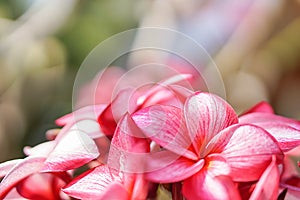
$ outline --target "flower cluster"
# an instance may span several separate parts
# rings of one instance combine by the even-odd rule
[[[148,87],[141,89],[124,88],[115,96],[111,102],[84,107],[58,119],[56,123],[64,128],[48,131],[47,135],[50,141],[38,145],[32,148],[28,147],[24,149],[27,158],[8,161],[0,165],[0,176],[4,177],[0,185],[0,199],[66,199],[70,198],[87,199],[154,199],[163,193],[175,199],[276,199],[280,196],[282,200],[286,195],[295,196],[300,189],[300,180],[298,176],[298,166],[294,166],[295,158],[299,152],[300,138],[300,122],[295,120],[276,115],[270,105],[264,102],[258,104],[240,116],[236,114],[234,110],[226,101],[214,94],[199,91],[195,92],[188,89],[178,83],[192,77],[187,74],[180,74]]]

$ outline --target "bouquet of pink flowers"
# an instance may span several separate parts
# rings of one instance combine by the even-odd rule
[[[268,103],[263,101],[239,116],[223,98],[211,93],[191,90],[181,82],[193,80],[193,74],[178,74],[146,87],[136,89],[130,88],[123,88],[113,97],[111,101],[84,107],[58,119],[56,122],[62,129],[49,130],[46,135],[50,141],[31,147],[24,147],[26,158],[8,161],[0,164],[0,177],[4,177],[0,185],[0,199],[132,199],[161,199],[167,197],[174,199],[229,199],[284,199],[288,196],[296,198],[300,193],[300,183],[298,165],[294,155],[299,155],[300,135],[300,121],[276,115]],[[109,89],[100,87],[109,93]],[[108,97],[95,96],[99,99]]]

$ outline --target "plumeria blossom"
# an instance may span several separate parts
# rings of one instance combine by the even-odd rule
[[[65,187],[64,192],[69,195],[76,198],[85,199],[146,199],[148,192],[148,183],[145,179],[143,173],[132,173],[125,169],[131,168],[138,164],[142,165],[142,163],[138,163],[138,161],[126,156],[131,154],[135,155],[135,153],[145,153],[149,152],[149,142],[144,138],[139,138],[132,136],[134,130],[129,125],[129,116],[125,115],[120,121],[113,137],[109,157],[111,162],[117,162],[117,165],[104,165],[102,164],[90,170],[84,174],[78,177]]]
[[[104,133],[109,136],[113,135],[118,122],[126,112],[132,113],[142,108],[147,106],[159,104],[174,105],[180,106],[187,96],[191,94],[191,91],[184,87],[180,87],[172,84],[178,83],[182,81],[187,80],[193,76],[186,74],[180,74],[169,78],[165,80],[154,84],[146,85],[143,87],[136,89],[128,88],[120,91],[112,101],[98,117],[98,121]]]
[[[283,156],[282,152],[276,140],[266,131],[258,126],[247,124],[238,124],[238,117],[230,105],[220,98],[212,94],[198,92],[189,97],[185,103],[183,109],[170,106],[151,106],[136,112],[132,117],[139,128],[150,138],[155,142],[164,148],[165,157],[177,154],[177,159],[172,162],[167,162],[163,159],[150,160],[148,164],[153,168],[157,168],[157,170],[151,171],[146,174],[147,179],[160,183],[167,183],[183,181],[183,193],[186,198],[191,199],[230,199],[238,197],[237,189],[231,181],[245,182],[258,180],[271,161],[272,155],[276,155],[279,162],[282,160]],[[225,176],[230,178],[220,178]]]
[[[87,106],[77,110],[56,120],[57,124],[64,128],[50,130],[46,134],[50,141],[38,145],[32,148],[28,147],[23,148],[27,158],[8,161],[0,164],[0,177],[3,178],[0,184],[0,199],[126,199],[131,200],[153,198],[159,196],[158,188],[162,188],[161,184],[171,184],[172,198],[179,199],[183,196],[187,199],[276,199],[278,195],[297,198],[299,189],[299,167],[295,163],[299,162],[300,128],[299,121],[276,115],[270,105],[265,102],[260,103],[238,117],[234,110],[227,102],[216,95],[204,92],[193,92],[181,83],[192,78],[190,74],[178,74],[157,83],[145,84],[138,88],[121,88],[115,96],[110,93],[111,102],[104,101],[99,104]],[[87,170],[74,178],[74,171],[83,166],[87,166]],[[122,73],[116,75],[117,79]],[[105,91],[111,92],[109,88]]]
[[[96,158],[99,154],[96,146],[92,140],[86,134],[79,131],[75,131],[73,130],[67,134],[62,138],[57,138],[56,140],[43,143],[31,148],[25,148],[24,150],[28,157],[23,159],[19,159],[7,162],[0,165],[1,173],[4,177],[0,184],[0,197],[2,200],[5,196],[7,200],[11,195],[13,199],[17,196],[32,199],[58,199],[62,198],[61,188],[67,183],[71,181],[71,175],[68,170],[77,168]]]
[[[127,112],[133,113],[137,110],[150,105],[161,104],[181,106],[187,97],[192,94],[192,91],[185,87],[177,85],[193,77],[188,74],[179,74],[168,78],[160,82],[156,83],[147,84],[143,87],[135,89],[131,88],[127,88],[120,90],[118,94],[112,99],[111,103],[107,104],[92,105],[81,108],[56,120],[56,124],[63,127],[58,137],[61,137],[65,134],[74,129],[76,130],[80,130],[88,134],[97,144],[100,155],[97,160],[101,163],[106,163],[110,142],[119,121]],[[47,137],[57,137],[52,135],[54,135],[55,131],[50,131]]]

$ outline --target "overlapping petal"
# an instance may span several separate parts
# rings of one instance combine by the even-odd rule
[[[258,125],[263,127],[264,124],[271,123],[275,123],[284,124],[292,127],[298,130],[300,130],[300,121],[284,117],[270,113],[260,113],[254,112],[256,113],[252,113],[244,115],[239,118],[239,122],[242,123],[246,123]]]
[[[101,165],[84,173],[76,178],[63,189],[65,193],[72,197],[82,199],[105,199],[104,197],[115,197],[119,198],[124,199],[128,198],[128,194],[126,190],[122,185],[123,181],[123,173],[120,173],[112,169],[105,165]]]
[[[30,176],[26,178],[19,183],[16,188],[19,194],[20,194],[28,199],[45,199],[50,200],[61,199],[60,192],[61,188],[68,182],[70,181],[70,178],[66,172],[62,172],[64,173],[37,173]]]
[[[188,135],[181,109],[175,107],[169,106],[160,106],[156,105],[156,106],[147,107],[135,113],[132,117],[137,125],[143,132],[146,135],[158,144],[165,148],[178,154],[179,155],[183,155],[191,159],[197,160],[197,156],[190,147],[192,143]]]
[[[267,132],[263,129],[259,127],[252,125],[234,125],[224,130],[214,137],[208,145],[207,150],[211,153],[220,153],[224,157],[231,168],[231,176],[234,181],[251,181],[258,180],[264,170],[268,165],[272,157],[272,155],[276,155],[278,160],[282,162],[283,156],[282,151],[278,145],[277,141]]]
[[[127,172],[136,173],[140,173],[144,172],[144,165],[147,153],[150,151],[150,147],[149,143],[139,128],[135,124],[131,117],[127,113],[120,121],[111,142],[110,150],[108,160],[108,165],[113,168]],[[137,162],[140,165],[136,165]]]
[[[21,162],[14,166],[9,172],[3,179],[0,184],[0,199],[4,199],[5,196],[9,193],[11,189],[17,185],[21,180],[35,173],[38,173],[43,166],[45,159],[46,158],[36,157],[30,157],[26,158]]]
[[[154,182],[163,183],[178,182],[184,180],[198,172],[204,165],[204,160],[202,159],[197,162],[191,161],[191,160],[184,157],[179,157],[179,158],[173,161],[169,165],[165,166],[163,162],[162,167],[157,170],[149,172],[146,174],[146,178]],[[156,164],[161,164],[158,160]],[[155,168],[154,166],[151,167]]]
[[[270,164],[266,169],[262,175],[257,183],[255,188],[249,200],[262,200],[266,199],[271,200],[276,200],[278,195],[279,187],[279,181],[280,177],[278,167],[276,161],[276,157],[274,156],[272,157],[272,161]]]
[[[270,122],[266,122],[268,123],[259,123],[258,125],[263,128],[271,134],[278,142],[281,149],[285,152],[286,152],[300,145],[300,130],[297,129],[284,123]]]
[[[193,176],[184,181],[182,191],[184,196],[189,200],[211,200],[215,199],[230,200],[234,199],[237,200],[241,199],[237,189],[234,184],[230,178],[230,177],[223,176],[217,177],[211,175],[208,170],[204,169],[203,170],[199,172]]]
[[[46,160],[42,171],[64,171],[72,169],[79,167],[96,158],[99,156],[99,153],[96,145],[93,140],[84,133],[79,131],[70,131],[60,140],[59,140],[57,144],[53,150],[49,155]]]
[[[23,159],[13,159],[15,160],[11,160],[1,163],[0,166],[0,178],[4,177],[13,167],[21,162],[22,162]]]
[[[56,141],[49,141],[37,145],[33,147],[27,147],[29,146],[24,147],[24,153],[28,156],[32,156],[47,157],[51,152],[53,150],[57,143]]]
[[[106,104],[98,104],[100,105],[96,105],[88,106],[84,107],[77,110],[72,113],[65,115],[55,120],[55,123],[59,126],[63,126],[69,123],[76,122],[74,121],[79,121],[85,119],[97,119],[98,117],[104,110],[107,106]]]
[[[261,102],[255,105],[251,108],[242,114],[243,115],[253,113],[267,113],[274,114],[274,111],[271,105],[268,103],[264,101]]]
[[[133,90],[132,88],[128,88],[120,91],[117,95],[98,117],[98,121],[103,131],[106,135],[113,135],[114,132],[118,122],[123,115],[128,111],[128,105],[129,99]]]
[[[162,105],[170,105],[178,107],[182,107],[183,103],[188,96],[192,94],[192,92],[186,88],[174,85],[173,84],[192,78],[192,75],[188,74],[179,74],[171,77],[163,81],[156,83],[152,85],[147,85],[140,88],[134,91],[130,99],[129,106],[129,113],[132,113],[141,108],[157,104]]]
[[[195,149],[199,154],[205,146],[210,140],[212,138],[222,130],[229,126],[234,124],[238,122],[238,119],[232,107],[222,99],[216,95],[205,93],[197,93],[188,98],[184,106],[184,114],[188,130]]]

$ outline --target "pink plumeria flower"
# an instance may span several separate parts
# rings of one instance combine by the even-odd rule
[[[165,80],[158,83],[153,83],[144,87],[135,89],[129,88],[121,90],[109,104],[103,104],[87,106],[77,110],[56,120],[56,123],[60,126],[64,126],[58,136],[60,138],[70,131],[74,130],[79,130],[88,134],[97,144],[100,156],[97,160],[98,163],[93,163],[96,165],[102,163],[106,163],[109,149],[110,141],[115,131],[118,121],[128,112],[134,112],[139,109],[154,104],[161,104],[182,105],[182,103],[192,92],[187,88],[172,84],[177,84],[191,78],[192,76],[188,74],[178,74],[180,75],[172,76]],[[50,131],[48,135],[49,138],[54,137],[51,133],[55,133],[55,131]]]
[[[165,149],[160,152],[163,155],[148,161],[148,169],[156,169],[146,173],[146,178],[151,181],[161,183],[169,183],[183,181],[183,195],[188,199],[239,199],[239,194],[235,186],[232,181],[245,182],[258,180],[271,161],[272,155],[276,155],[279,163],[282,159],[283,155],[276,140],[268,132],[261,128],[254,125],[244,124],[238,124],[238,117],[231,106],[218,96],[211,94],[197,92],[188,98],[185,103],[183,109],[171,106],[160,105],[147,107],[136,112],[132,116],[135,122],[145,135]]]
[[[63,189],[65,193],[72,197],[83,199],[123,199],[125,200],[146,199],[148,194],[148,183],[145,179],[143,173],[134,173],[134,171],[129,171],[129,169],[139,168],[143,166],[143,162],[138,162],[143,159],[136,160],[132,158],[142,157],[136,155],[144,155],[150,150],[148,141],[144,138],[133,137],[132,134],[136,134],[136,130],[133,130],[129,115],[125,115],[120,121],[112,140],[109,155],[109,160],[107,165],[102,164],[90,170],[76,178]],[[141,165],[136,167],[135,165]]]
[[[143,87],[135,89],[131,88],[127,88],[120,91],[112,101],[99,116],[98,121],[104,133],[109,136],[113,135],[116,128],[118,122],[127,112],[132,113],[144,107],[157,104],[174,105],[180,106],[187,96],[191,94],[191,91],[184,87],[177,86],[172,84],[178,83],[184,80],[191,78],[192,76],[188,74],[178,74],[180,75],[173,76],[161,82],[149,85],[149,84]]]
[[[7,198],[11,196],[16,196],[16,194],[11,194],[17,192],[19,196],[31,199],[61,199],[65,198],[61,192],[61,188],[71,181],[71,176],[68,171],[79,167],[87,163],[96,158],[99,154],[96,146],[92,139],[82,132],[74,130],[64,135],[62,138],[56,138],[55,140],[43,143],[31,148],[25,147],[24,152],[29,156],[25,158],[6,162],[0,165],[1,173],[4,177],[0,184],[0,199]]]

